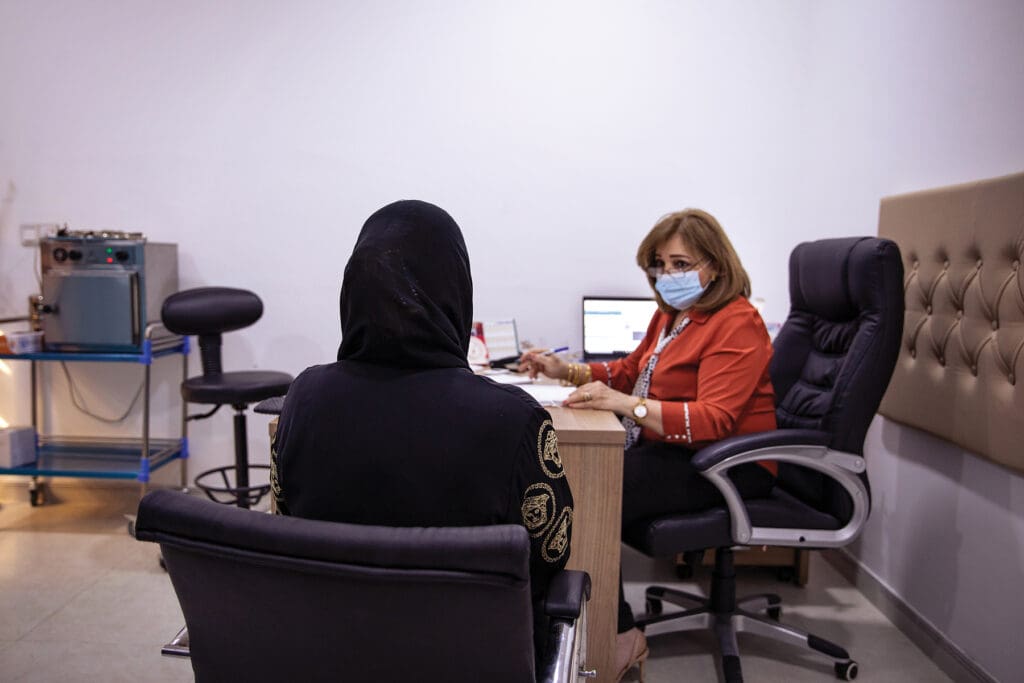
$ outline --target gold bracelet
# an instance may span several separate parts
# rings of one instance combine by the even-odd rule
[[[585,364],[570,363],[568,369],[566,381],[570,385],[579,386],[588,383],[592,381],[592,371],[589,365]]]

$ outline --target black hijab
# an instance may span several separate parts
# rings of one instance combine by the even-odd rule
[[[390,204],[375,212],[364,224],[345,270],[340,299],[340,313],[342,336],[338,359],[402,368],[468,367],[467,354],[472,318],[472,281],[467,250],[459,227],[449,214],[437,206],[422,201],[406,200]]]

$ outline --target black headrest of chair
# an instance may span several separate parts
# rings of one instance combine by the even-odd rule
[[[854,290],[858,283],[851,280],[851,257],[857,245],[869,238],[854,237],[848,238],[829,239],[799,244],[793,251],[790,258],[790,296],[792,308],[810,313],[817,317],[833,321],[848,320],[858,315],[854,300],[858,298]]]
[[[844,321],[852,319],[865,310],[876,310],[889,302],[888,292],[879,284],[888,281],[880,276],[882,268],[892,268],[892,261],[900,259],[898,247],[890,240],[867,237],[828,239],[799,244],[792,252],[790,260],[790,295],[792,308],[829,321]]]
[[[223,287],[201,287],[182,291],[170,296],[164,301],[161,312],[162,323],[173,333],[183,335],[201,335],[218,334],[244,328],[258,321],[262,315],[263,307],[261,299],[254,293],[247,290]]]

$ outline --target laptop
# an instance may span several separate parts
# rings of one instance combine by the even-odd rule
[[[653,298],[623,297],[583,296],[582,302],[583,356],[585,361],[592,362],[612,360],[626,356],[634,350],[643,338],[658,305]]]

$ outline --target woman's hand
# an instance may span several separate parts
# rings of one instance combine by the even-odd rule
[[[567,397],[563,405],[571,408],[594,409],[602,409],[611,411],[620,417],[629,416],[642,426],[663,435],[664,431],[661,401],[648,399],[645,404],[648,409],[647,416],[641,419],[634,417],[633,409],[639,401],[637,397],[614,390],[600,382],[590,382],[580,387]]]
[[[609,410],[619,415],[631,414],[633,404],[637,401],[634,397],[612,389],[602,382],[591,382],[583,385],[567,397],[564,403],[565,406],[575,408],[598,409]]]
[[[565,380],[568,376],[569,364],[564,361],[556,355],[545,355],[544,349],[531,349],[523,353],[519,361],[520,372],[526,372],[532,380],[540,373],[554,379]]]

